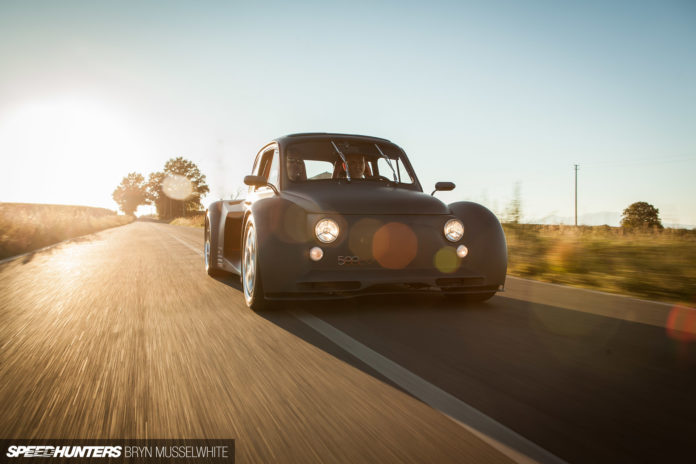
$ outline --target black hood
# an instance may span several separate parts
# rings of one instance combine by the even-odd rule
[[[290,190],[285,190],[282,194],[308,212],[336,212],[342,214],[373,214],[377,215],[392,214],[450,214],[449,208],[438,199],[422,192],[370,182],[356,181],[350,183],[322,182],[299,184]]]

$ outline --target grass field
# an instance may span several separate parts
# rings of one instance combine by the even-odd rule
[[[555,283],[566,284],[674,303],[682,303],[692,307],[696,305],[696,230],[672,229],[634,233],[624,232],[621,228],[580,226],[548,226],[524,224],[505,224],[509,261],[508,274]]]
[[[198,227],[203,228],[205,220],[205,213],[202,213],[191,216],[183,217],[176,218],[169,222],[169,223],[173,225],[177,225],[193,227]]]
[[[34,250],[71,238],[91,233],[108,228],[123,225],[133,221],[134,217],[126,216],[120,216],[109,209],[77,206],[11,203],[0,203],[0,259],[20,254]]]

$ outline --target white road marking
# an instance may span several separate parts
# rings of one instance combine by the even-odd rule
[[[416,375],[366,346],[322,320],[304,311],[291,312],[300,320],[327,338],[346,351],[359,359],[425,403],[436,409],[470,429],[476,431],[479,437],[486,437],[488,443],[518,462],[529,462],[529,459],[543,463],[564,463],[564,461],[541,447],[470,406],[459,399]]]
[[[203,251],[191,245],[183,240],[172,234],[166,231],[165,232],[165,233],[181,243],[201,256],[203,256]]]
[[[301,321],[330,340],[338,346],[370,366],[417,398],[440,412],[470,432],[514,461],[526,464],[531,462],[550,463],[564,463],[566,462],[541,447],[482,413],[459,399],[425,380],[347,335],[324,321],[304,311],[292,311],[291,313]],[[204,252],[165,230],[164,232],[201,256]]]

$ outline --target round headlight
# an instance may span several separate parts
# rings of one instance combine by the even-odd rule
[[[456,219],[451,219],[446,222],[444,229],[444,234],[447,239],[452,242],[456,242],[462,238],[464,231],[464,225],[460,220]]]
[[[456,251],[458,257],[463,259],[464,258],[468,255],[468,248],[464,245],[459,245],[456,250]]]
[[[322,259],[323,255],[323,251],[320,247],[314,246],[316,247],[311,248],[309,254],[310,259],[314,261],[318,261]]]
[[[339,232],[339,226],[335,221],[331,219],[326,218],[317,222],[315,229],[315,233],[318,240],[324,243],[329,243],[333,242],[337,239]]]

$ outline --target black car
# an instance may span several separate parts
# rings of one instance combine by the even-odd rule
[[[424,192],[404,151],[386,139],[357,135],[315,133],[286,135],[268,143],[257,154],[251,175],[244,177],[250,192],[245,200],[216,201],[206,210],[205,233],[205,261],[207,272],[212,275],[222,271],[240,274],[246,302],[252,309],[261,309],[273,300],[347,297],[357,295],[414,292],[435,292],[467,301],[484,301],[503,288],[507,266],[506,238],[497,217],[483,206],[472,202],[456,202],[448,205],[433,196],[437,190],[453,190],[454,183],[439,181],[431,195]]]

